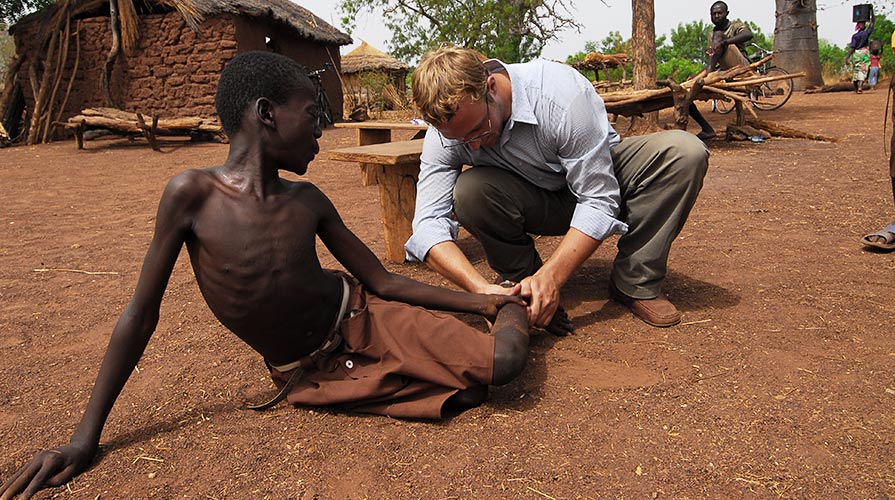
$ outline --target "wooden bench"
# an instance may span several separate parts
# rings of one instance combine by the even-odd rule
[[[392,130],[414,130],[418,132],[412,137],[415,139],[420,139],[424,136],[428,126],[424,124],[418,124],[409,122],[388,122],[367,121],[363,122],[352,122],[336,123],[333,127],[356,129],[357,133],[357,146],[363,146],[375,144],[388,143],[392,141]],[[369,166],[361,162],[362,184],[364,186],[376,185],[375,165]]]
[[[386,257],[390,262],[402,263],[405,259],[404,244],[413,232],[411,226],[415,210],[416,186],[419,174],[423,139],[416,139],[407,141],[390,142],[337,149],[328,152],[329,160],[358,162],[366,166],[370,174],[378,181],[380,198],[381,218],[383,222]]]

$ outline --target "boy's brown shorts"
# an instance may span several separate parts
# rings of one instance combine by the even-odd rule
[[[309,369],[290,391],[287,400],[293,404],[312,405],[334,405],[354,411],[407,418],[441,418],[443,403],[459,390],[489,384],[492,380],[495,339],[450,315],[402,303],[383,300],[367,292],[352,278],[348,310],[355,314],[343,320],[339,327],[344,340],[341,347],[317,363],[317,369]],[[275,382],[283,383],[289,376],[272,369],[271,374]]]

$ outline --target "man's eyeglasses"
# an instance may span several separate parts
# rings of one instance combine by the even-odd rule
[[[474,137],[460,140],[450,140],[447,143],[445,137],[438,130],[438,134],[443,148],[453,148],[466,145],[473,143],[482,141],[492,133],[492,124],[490,116],[490,101],[486,96],[485,100],[486,104],[486,115],[488,123],[488,129],[484,132]]]

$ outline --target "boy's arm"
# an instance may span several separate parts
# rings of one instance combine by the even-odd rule
[[[90,465],[97,450],[102,429],[116,399],[143,352],[157,324],[162,297],[189,227],[189,221],[185,214],[190,208],[193,188],[187,182],[189,175],[182,174],[169,183],[160,202],[154,236],[146,255],[134,294],[115,326],[85,412],[69,443],[63,447],[42,451],[10,477],[0,487],[0,499],[7,499],[19,494],[26,498],[43,488],[61,486]]]
[[[508,303],[525,304],[518,296],[519,285],[507,295],[486,295],[465,293],[428,285],[388,271],[383,266],[381,262],[363,242],[345,226],[341,218],[328,198],[317,189],[315,209],[320,216],[318,235],[333,255],[344,267],[373,293],[382,298],[438,310],[479,314],[494,319],[500,307]]]

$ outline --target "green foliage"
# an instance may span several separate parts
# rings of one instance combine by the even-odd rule
[[[879,40],[883,43],[882,57],[880,61],[881,71],[883,74],[892,75],[895,70],[895,55],[890,48],[891,46],[892,35],[895,30],[895,23],[889,20],[885,15],[877,14],[875,19],[874,30],[871,36],[871,40]]]
[[[355,20],[360,12],[381,13],[384,25],[391,31],[390,51],[393,56],[411,62],[427,50],[445,44],[473,48],[487,55],[509,62],[525,61],[538,57],[546,43],[555,38],[559,31],[571,28],[580,30],[580,24],[571,17],[566,4],[572,5],[570,0],[467,0],[461,3],[450,0],[340,0],[339,7],[343,14],[342,25],[350,33],[354,27]]]
[[[4,23],[8,26],[13,24],[26,14],[43,9],[47,6],[55,3],[55,0],[0,0],[0,23]]]
[[[679,25],[671,31],[671,45],[665,45],[667,38],[663,35],[657,39],[657,62],[659,66],[675,61],[679,62],[686,61],[700,66],[696,73],[700,71],[706,62],[705,52],[709,44],[710,25],[701,20]]]
[[[821,73],[826,78],[836,80],[843,76],[843,69],[846,53],[845,49],[832,44],[828,41],[822,39],[818,41],[819,49],[819,57],[821,65]]]
[[[4,22],[0,21],[0,85],[2,85],[2,80],[5,76],[9,65],[15,55],[15,47],[13,37],[8,34],[7,26]]]
[[[590,42],[593,46],[593,51],[605,54],[624,53],[630,53],[631,43],[631,39],[624,40],[619,31],[609,32],[609,34],[597,44]]]

